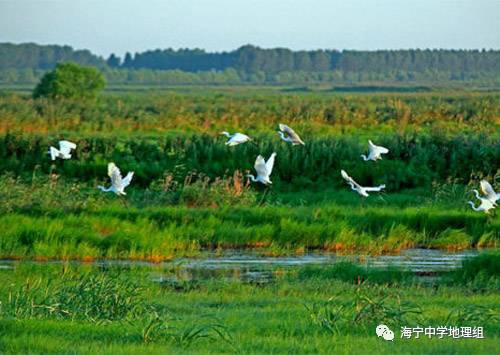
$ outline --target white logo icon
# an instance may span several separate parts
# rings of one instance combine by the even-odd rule
[[[386,325],[382,324],[381,324],[376,327],[376,333],[378,337],[382,337],[387,341],[393,341],[394,337],[394,332],[389,329]]]

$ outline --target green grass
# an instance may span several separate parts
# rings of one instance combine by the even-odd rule
[[[277,279],[269,284],[257,286],[233,279],[228,280],[215,278],[200,281],[197,287],[182,291],[151,281],[152,275],[163,271],[155,267],[101,268],[91,266],[45,265],[16,263],[13,270],[0,270],[3,282],[0,286],[0,352],[5,353],[45,353],[49,352],[96,353],[328,353],[334,351],[341,353],[495,353],[499,340],[498,289],[489,288],[475,291],[465,286],[425,285],[407,278],[388,280],[392,287],[381,279],[368,276],[380,275],[379,270],[364,270],[368,277],[360,283],[349,279],[343,281],[333,272],[299,268],[286,277]],[[426,326],[484,326],[486,339],[434,339],[400,340],[400,326]],[[375,326],[382,321],[396,332],[395,342],[387,343],[375,336]],[[335,269],[344,274],[356,273],[357,267],[345,264]],[[92,313],[97,306],[108,311]],[[125,312],[117,305],[128,304]]]
[[[376,254],[394,252],[413,247],[423,247],[458,250],[474,247],[494,247],[498,245],[500,229],[498,216],[473,212],[465,203],[467,197],[463,188],[457,189],[449,199],[424,197],[431,192],[424,190],[413,190],[362,199],[349,189],[300,194],[300,200],[297,193],[259,192],[257,187],[245,186],[241,176],[236,175],[226,180],[187,182],[174,188],[169,181],[168,186],[143,190],[131,188],[125,199],[100,192],[92,186],[56,179],[37,178],[28,183],[10,178],[0,178],[0,224],[4,226],[0,240],[0,255],[5,258],[64,259],[80,259],[125,258],[158,261],[183,255],[192,256],[207,248],[258,248],[269,255],[299,253],[314,249],[353,253],[358,252]]]
[[[91,104],[33,100],[24,95],[0,94],[0,258],[55,260],[133,259],[157,262],[183,256],[200,257],[205,249],[253,248],[266,255],[299,254],[315,249],[352,254],[396,253],[405,248],[418,247],[457,250],[499,246],[500,228],[498,212],[489,216],[472,211],[466,203],[481,178],[489,179],[498,191],[498,182],[500,97],[498,93],[445,92],[382,94],[340,94],[329,92],[282,92],[278,90],[190,88],[178,91],[109,93]],[[392,269],[377,270],[350,264],[295,269],[268,284],[254,285],[235,279],[218,278],[158,284],[151,279],[164,271],[161,266],[116,268],[108,266],[15,262],[14,270],[0,269],[0,353],[215,353],[338,353],[342,354],[393,353],[496,353],[498,346],[498,254],[488,254],[464,263],[463,268],[427,285],[407,271]],[[399,327],[406,325],[439,326],[485,326],[486,340],[431,339],[383,341],[375,337],[374,328],[383,320],[399,335]],[[95,186],[107,182],[106,164],[113,160],[123,171],[136,171],[125,198],[100,193]],[[257,154],[269,155],[273,150],[278,153],[270,190],[246,182],[243,175],[252,169]],[[343,167],[363,185],[386,183],[387,191],[362,199],[347,188],[338,174]],[[51,162],[46,153],[47,147],[61,138],[77,141],[78,147],[72,160]],[[274,131],[279,121],[291,124],[308,144],[293,148],[278,140]],[[373,164],[360,160],[368,138],[391,149],[390,157]],[[257,142],[229,149],[218,134],[222,130],[243,131],[255,138]]]

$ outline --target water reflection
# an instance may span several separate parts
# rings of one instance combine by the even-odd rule
[[[95,261],[91,266],[103,269],[114,267],[130,268],[137,267],[150,267],[153,274],[153,280],[174,288],[184,289],[197,286],[197,280],[203,280],[215,278],[226,279],[235,279],[254,284],[265,284],[284,274],[292,268],[305,265],[329,265],[343,261],[348,261],[369,267],[382,268],[393,266],[414,272],[418,274],[431,274],[436,272],[452,270],[460,266],[465,258],[474,256],[483,251],[469,250],[458,252],[448,252],[440,250],[420,249],[408,249],[396,255],[382,255],[378,256],[362,255],[339,255],[334,253],[318,252],[295,256],[269,257],[263,256],[256,251],[248,250],[227,250],[220,252],[207,251],[201,258],[180,258],[172,261],[155,264],[138,261],[115,260]],[[19,261],[3,260],[0,264],[0,270],[12,269],[16,263],[24,263]],[[60,261],[49,261],[48,263],[63,263]],[[69,262],[77,265],[79,262]]]

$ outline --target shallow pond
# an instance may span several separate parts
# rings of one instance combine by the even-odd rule
[[[290,268],[307,265],[329,265],[343,261],[349,261],[369,267],[382,268],[389,266],[401,268],[420,274],[431,274],[435,272],[452,270],[460,266],[462,261],[466,258],[474,256],[482,252],[481,250],[469,250],[457,252],[449,252],[440,250],[420,249],[408,249],[396,255],[381,255],[377,256],[361,255],[339,255],[335,253],[317,252],[294,256],[268,257],[251,250],[226,250],[222,252],[206,252],[199,258],[180,258],[172,261],[156,264],[138,261],[121,261],[115,260],[94,262],[93,265],[100,267],[135,267],[151,267],[151,279],[156,282],[166,283],[199,280],[216,277],[221,278],[236,278],[246,282],[266,283],[274,278],[277,273],[284,273]],[[0,264],[0,269],[11,269],[20,261],[2,260]],[[51,261],[47,263],[62,263],[59,261]]]

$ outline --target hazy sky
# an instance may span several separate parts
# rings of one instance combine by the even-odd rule
[[[165,0],[161,1],[105,0],[68,0],[64,1],[0,0],[0,42],[34,42],[44,44],[67,44],[79,49],[87,48],[96,53],[106,56],[112,52],[122,55],[127,51],[133,52],[159,48],[197,47],[212,51],[231,50],[248,43],[264,47],[286,47],[294,49],[315,49],[320,48],[351,49],[450,48],[500,48],[500,0],[295,0]]]

